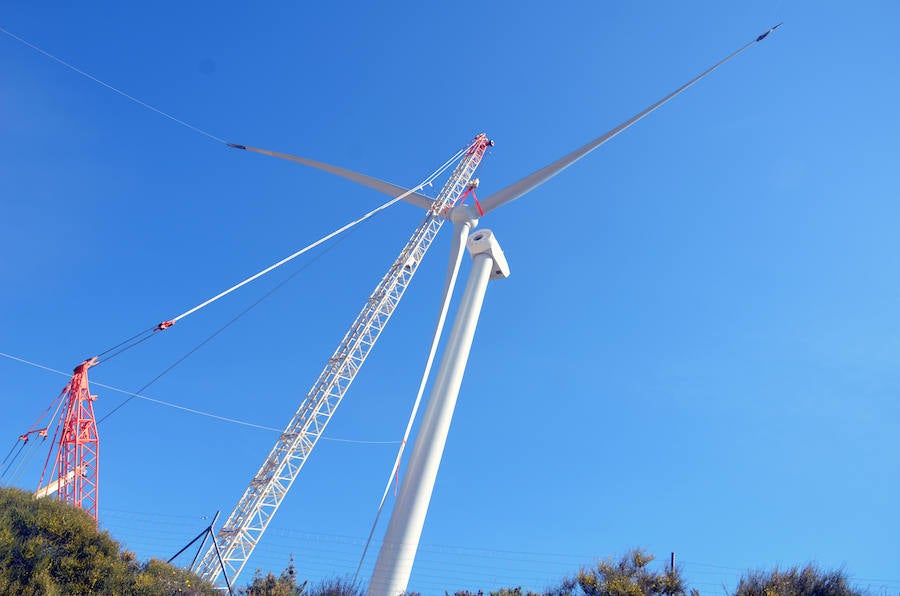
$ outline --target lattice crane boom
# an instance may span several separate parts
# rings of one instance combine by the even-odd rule
[[[90,358],[75,367],[72,377],[60,396],[64,410],[58,421],[54,441],[58,438],[52,470],[44,483],[47,467],[54,454],[51,448],[41,476],[40,487],[34,496],[41,498],[56,493],[59,500],[84,510],[97,522],[98,517],[99,483],[99,437],[93,410],[93,402],[97,397],[89,392],[88,369],[96,364],[97,358]]]
[[[227,576],[233,581],[240,573],[292,485],[401,299],[424,256],[445,221],[445,213],[466,190],[490,142],[485,134],[477,136],[460,161],[417,229],[371,295],[247,488],[235,508],[217,534],[216,541]],[[211,546],[193,569],[204,579],[215,582],[222,571],[215,548]]]

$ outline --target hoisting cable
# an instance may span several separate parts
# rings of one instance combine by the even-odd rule
[[[9,462],[0,477],[8,477],[11,485],[16,484],[21,475],[25,471],[40,449],[47,437],[46,428],[35,431],[30,431],[18,437],[21,442],[20,448]],[[41,437],[41,442],[38,444],[30,440],[31,434],[35,434]],[[9,474],[10,468],[15,465],[11,474]]]
[[[29,443],[31,435],[37,435],[45,440],[47,435],[47,431],[52,425],[62,406],[62,398],[66,390],[56,397],[26,432],[19,436],[15,441],[21,445],[19,449],[0,474],[0,478],[5,477],[11,468],[15,463],[17,472],[22,462],[16,464],[17,460],[22,456],[22,452]],[[44,427],[38,428],[44,418],[55,405],[55,409]],[[2,465],[6,463],[13,449],[3,461]],[[67,376],[70,376],[66,373],[61,373]],[[12,474],[16,477],[16,471]]]
[[[58,446],[57,440],[60,430],[64,425],[61,419],[56,425],[53,438],[51,442],[51,447],[48,451],[41,474],[38,486],[44,486],[44,479],[54,453],[54,446]],[[65,398],[71,387],[71,380],[61,392],[57,398],[57,404],[56,409],[48,421],[47,429],[52,426],[65,402]],[[46,433],[44,433],[42,438],[46,439]]]
[[[200,310],[240,288],[303,254],[371,217],[424,187],[424,183],[392,199],[369,212],[363,216],[344,225],[333,232],[249,277],[245,279],[207,300],[171,319],[159,325],[173,324],[186,317]]]
[[[54,461],[53,466],[49,467],[54,453],[53,446],[59,445],[58,440],[60,428],[64,425],[61,423],[56,426],[51,442],[51,449],[48,451],[39,481],[38,486],[45,486],[44,479],[47,474],[48,468],[52,477],[53,470],[57,467],[57,462]],[[48,483],[50,482],[50,477],[47,475]]]
[[[1,466],[5,465],[7,461],[10,457],[21,439],[17,438],[18,439],[15,439],[13,444],[10,450],[4,458],[0,463],[0,467]],[[2,474],[0,474],[0,477],[2,477]]]
[[[40,451],[40,447],[47,438],[43,436],[40,444],[30,441],[33,445],[27,453],[23,457],[13,474],[10,481],[11,484],[16,484],[35,457]]]
[[[308,245],[199,304],[176,316],[135,335],[100,354],[100,356],[113,352],[104,358],[100,358],[96,364],[103,363],[153,337],[157,331],[162,331],[171,327],[177,322],[274,270],[371,218],[396,203],[432,184],[434,180],[442,174],[460,157],[470,148],[469,144],[458,151],[415,187],[404,192],[354,220]]]
[[[158,330],[158,325],[155,325],[115,345],[96,355],[97,360],[96,364],[107,361],[149,339],[154,331]]]
[[[368,219],[399,201],[409,194],[421,188],[421,184],[419,187],[392,199],[367,213],[288,256],[243,280],[199,304],[178,315],[140,333],[110,349],[106,350],[103,355],[121,346],[125,346],[107,356],[98,360],[97,364],[103,363],[153,337],[155,331],[161,331],[167,329],[180,320],[200,310],[279,267],[293,260],[320,245]]]
[[[15,443],[10,451],[11,455],[17,444],[19,447],[19,449],[15,451],[15,454],[0,474],[0,479],[4,478],[9,470],[13,465],[19,458],[23,449],[27,443],[23,441],[19,438],[17,438]],[[9,453],[4,460],[4,464],[8,458],[9,460]]]
[[[312,261],[305,266],[299,269],[260,298],[206,338],[171,364],[151,380],[135,392],[129,393],[129,397],[124,400],[98,420],[98,424],[103,422],[135,397],[145,397],[140,394],[168,373],[238,320],[273,293],[282,287],[314,261]],[[153,401],[158,401],[151,398],[147,398]],[[235,420],[228,420],[234,422],[238,422]],[[328,251],[323,251],[323,254]],[[214,416],[218,418],[223,417]]]
[[[431,183],[434,179],[446,170],[452,162],[466,151],[466,146],[437,169],[417,187],[387,202],[359,218],[262,271],[171,320],[147,329],[100,353],[100,357],[121,348],[105,358],[98,360],[98,365],[152,337],[155,331],[168,328],[176,321],[185,317],[295,258],[330,239],[366,220],[400,200],[409,194]],[[225,421],[272,431],[281,432],[277,429],[205,412],[141,395],[145,390],[250,311],[335,247],[344,239],[342,238],[323,250],[311,260],[274,287],[173,363],[135,392],[131,392],[95,382],[95,385],[123,393],[129,396],[98,420],[97,425],[103,422],[135,397],[193,413]],[[0,352],[0,356],[68,377],[70,374],[8,354]],[[25,446],[23,442],[4,472],[0,474],[1,479],[17,459]],[[396,444],[396,441],[365,441],[374,444]],[[342,442],[359,442],[345,438]],[[15,451],[15,443],[10,451]],[[9,453],[4,461],[9,458]]]
[[[96,355],[98,359],[99,358],[133,341],[154,330],[157,327],[155,326],[144,330],[125,340],[119,343]]]
[[[125,393],[130,396],[98,420],[98,425],[135,397],[222,420],[269,430],[275,430],[269,427],[244,422],[168,403],[141,395],[146,389],[189,357],[265,300],[341,243],[348,236],[344,236],[325,248],[310,260],[248,306],[165,369],[136,392],[129,392],[96,383],[97,386],[101,386]]]
[[[209,305],[245,285],[316,247],[330,239],[365,221],[378,213],[411,195],[428,186],[468,149],[468,145],[446,161],[441,166],[415,187],[406,191],[367,213],[361,217],[348,223],[329,234],[229,288],[175,317],[159,324],[158,328],[166,328]]]

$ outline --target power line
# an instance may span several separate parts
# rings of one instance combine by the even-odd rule
[[[451,584],[485,585],[490,582],[481,561],[490,560],[490,569],[500,575],[516,574],[516,583],[536,585],[543,581],[552,581],[554,575],[574,574],[583,565],[592,565],[598,557],[578,554],[494,549],[468,546],[431,543],[422,545],[416,559],[416,568],[411,585],[433,584],[444,589]],[[268,533],[267,545],[261,545],[253,558],[257,563],[286,560],[288,551],[296,555],[295,565],[309,573],[320,571],[325,575],[340,573],[342,568],[351,572],[357,560],[351,550],[365,544],[365,537],[323,532],[315,532],[272,527]],[[145,524],[168,527],[174,532],[185,526],[176,520],[194,518],[169,514],[113,510],[114,516],[138,524],[131,527],[143,533],[146,529]],[[733,582],[750,568],[694,561],[682,561],[682,568],[687,577],[694,574],[707,575],[719,573],[726,582]],[[900,579],[857,577],[847,574],[853,582],[881,583],[886,584],[899,583]],[[708,577],[704,577],[699,581],[688,582],[693,586],[722,586]],[[721,572],[692,569],[696,566],[723,570]],[[154,542],[161,547],[171,544],[157,539],[144,542]],[[501,579],[496,584],[508,583]],[[546,570],[541,572],[536,565]]]
[[[147,396],[139,392],[133,392],[114,386],[95,381],[91,381],[93,385],[130,396],[130,398],[137,398],[160,405],[221,421],[273,432],[283,432],[277,428],[220,415]],[[0,356],[18,362],[69,378],[71,374],[16,356],[6,353],[0,352]],[[396,444],[400,441],[361,440],[345,438],[322,437],[323,440],[346,443],[363,444]]]

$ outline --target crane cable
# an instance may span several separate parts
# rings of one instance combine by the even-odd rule
[[[272,265],[249,277],[209,299],[173,318],[160,324],[174,323],[192,314],[245,285],[301,255],[330,239],[340,234],[409,196],[428,186],[454,162],[468,150],[469,145],[461,149],[417,186],[405,192],[327,235]]]
[[[371,218],[396,203],[432,184],[435,180],[455,163],[472,145],[468,144],[459,150],[415,187],[406,191],[375,208],[358,218],[350,222],[275,263],[233,285],[227,289],[174,317],[144,330],[100,353],[96,365],[105,362],[134,347],[154,336],[155,332],[165,330],[186,317],[193,314],[242,287],[289,262]]]
[[[1,473],[0,471],[0,481],[6,476],[10,469],[19,458],[23,449],[24,449],[28,442],[22,440],[21,438],[17,438],[9,452],[0,465],[6,465]],[[16,450],[16,446],[19,446],[18,450]],[[16,454],[13,454],[14,450]],[[9,462],[7,465],[7,459]]]
[[[46,439],[46,437],[42,437],[41,443],[31,442],[32,446],[28,452],[27,450],[14,472],[10,480],[10,485],[16,485],[22,476],[29,467],[32,462],[41,450],[41,447]],[[43,479],[41,479],[41,484],[43,484]]]
[[[1,477],[8,478],[8,485],[15,485],[38,453],[41,451],[40,447],[47,438],[43,437],[39,443],[34,441],[23,440],[19,449],[3,471]]]
[[[32,453],[24,467],[21,458],[28,456],[26,449],[29,445],[31,435],[37,435],[41,437],[41,445],[46,439],[48,430],[53,424],[63,404],[62,398],[65,393],[65,389],[59,395],[41,414],[29,430],[17,437],[10,451],[0,464],[0,466],[7,465],[0,474],[0,479],[5,478],[14,464],[16,467],[12,475],[11,483],[15,483],[21,474],[20,468],[24,470],[33,457]],[[55,408],[43,427],[39,428],[42,421],[55,405]],[[20,446],[13,456],[16,444]],[[17,359],[8,355],[0,353],[1,355]],[[69,376],[66,372],[61,374]]]
[[[167,329],[180,320],[195,313],[279,267],[291,261],[368,219],[414,192],[419,190],[425,185],[423,184],[392,199],[354,220],[275,263],[235,284],[223,291],[180,314],[145,330],[101,353],[100,356],[114,352],[98,360],[97,364],[103,363],[151,338],[156,332]]]

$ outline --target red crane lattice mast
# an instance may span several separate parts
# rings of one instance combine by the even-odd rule
[[[97,358],[91,358],[76,366],[71,379],[57,399],[62,401],[63,414],[59,419],[54,437],[54,443],[58,440],[53,467],[45,486],[44,479],[53,451],[49,454],[41,476],[40,487],[36,494],[39,498],[56,492],[60,501],[73,505],[85,511],[97,521],[98,508],[99,438],[93,408],[93,402],[97,396],[90,393],[87,370],[97,363]]]

